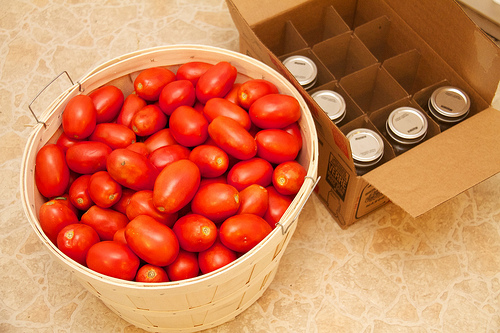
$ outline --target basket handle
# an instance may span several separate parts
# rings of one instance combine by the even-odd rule
[[[305,176],[306,181],[307,179],[311,180],[313,184],[307,196],[291,221],[286,228],[281,222],[277,222],[276,225],[279,225],[281,228],[283,236],[284,235],[288,233],[288,231],[293,224],[297,221],[299,215],[309,198],[313,192],[314,189],[318,183],[321,178],[321,176],[320,176],[315,180],[310,176]]]
[[[67,71],[64,71],[59,74],[53,79],[44,87],[38,93],[29,104],[28,107],[31,113],[35,119],[37,123],[43,124],[45,128],[46,127],[46,123],[42,121],[39,120],[32,108],[32,105],[39,96],[54,82],[65,73],[72,86],[74,85],[73,81]]]

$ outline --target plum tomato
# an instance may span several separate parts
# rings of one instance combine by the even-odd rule
[[[262,129],[281,128],[285,127],[299,120],[301,113],[300,105],[295,97],[283,94],[270,94],[262,97],[253,102],[248,112],[251,120],[256,126]]]
[[[96,205],[94,205],[87,210],[81,217],[81,223],[91,226],[98,234],[101,240],[112,240],[117,230],[123,228],[127,225],[129,221],[126,215],[112,209],[108,208],[102,208]]]
[[[213,141],[228,154],[240,160],[246,160],[255,156],[257,152],[257,145],[253,136],[242,126],[236,120],[223,116],[218,116],[208,125],[208,132]]]
[[[37,153],[35,160],[35,183],[40,193],[45,197],[50,198],[64,194],[69,185],[70,179],[70,170],[67,164],[64,151],[61,147],[56,144],[45,144]]]
[[[290,134],[295,137],[298,147],[302,147],[303,143],[302,135],[297,121],[283,128],[282,129],[286,132]]]
[[[248,252],[250,250],[266,237],[272,230],[269,224],[262,217],[252,214],[238,214],[240,215],[235,215],[225,220],[220,227],[219,237],[222,243],[227,247],[235,252],[244,253]]]
[[[220,148],[216,146],[208,145],[200,145],[193,148],[189,154],[189,159],[197,165],[200,170],[201,176],[205,178],[210,178],[219,177],[227,171],[229,164],[229,159],[227,154]]]
[[[109,208],[115,204],[120,200],[122,193],[122,186],[117,182],[113,179],[107,171],[99,171],[91,175],[88,185],[88,192],[93,202],[98,206],[102,208]]]
[[[88,189],[90,179],[92,175],[81,175],[72,183],[69,189],[69,198],[72,204],[78,209],[82,211],[88,210],[94,203],[91,198]]]
[[[178,219],[173,226],[172,230],[173,230],[179,242],[180,248],[186,251],[193,252],[199,252],[208,249],[216,240],[218,231],[214,222],[204,216],[197,214],[188,214]]]
[[[139,215],[129,222],[125,229],[125,237],[128,245],[132,250],[136,254],[147,263],[158,266],[166,266],[173,262],[177,256],[179,251],[179,243],[172,229],[150,217],[146,215]]]
[[[98,171],[106,170],[106,160],[113,150],[107,145],[101,142],[93,141],[81,141],[70,147],[66,153],[66,160],[69,168],[73,171],[79,174],[92,174]]]
[[[74,139],[84,140],[93,132],[97,122],[97,113],[92,100],[88,95],[76,95],[68,101],[62,115],[62,127],[67,136]]]
[[[160,171],[165,167],[175,161],[182,159],[187,159],[190,154],[190,150],[186,147],[181,145],[175,144],[174,145],[170,145],[158,148],[151,153],[148,158],[153,165]]]
[[[284,195],[293,195],[297,194],[301,187],[304,182],[305,177],[307,173],[306,169],[300,164],[296,161],[289,161],[281,163],[277,166],[273,172],[273,184],[276,190],[280,193]]]
[[[220,97],[224,97],[232,88],[237,76],[237,72],[236,68],[226,61],[221,61],[206,70],[200,77],[196,85],[196,96],[199,101],[204,104],[211,98]]]
[[[140,110],[136,112],[132,118],[129,126],[136,135],[143,137],[149,136],[157,132],[162,129],[166,126],[168,121],[167,117],[156,104],[151,104],[147,105]]]
[[[147,105],[146,101],[138,96],[134,92],[126,97],[116,120],[116,123],[129,127],[131,121],[133,117],[136,113]]]
[[[197,277],[199,274],[198,256],[197,253],[190,252],[180,249],[177,258],[171,264],[166,266],[166,271],[168,276],[171,281],[177,281]]]
[[[253,214],[263,217],[266,212],[268,208],[268,192],[266,188],[260,185],[256,184],[252,184],[239,192],[240,200],[240,206],[236,214],[242,214],[246,213]]]
[[[116,241],[122,243],[126,245],[127,243],[125,237],[125,227],[116,231],[113,237],[113,241]]]
[[[232,88],[231,89],[223,98],[237,105],[239,105],[238,98],[238,91],[242,84],[240,83],[234,83]]]
[[[251,127],[251,123],[249,115],[246,110],[235,104],[223,98],[212,98],[206,102],[203,111],[205,117],[209,123],[218,116],[225,116],[235,120],[241,125],[248,131]]]
[[[66,226],[71,224],[78,223],[78,218],[71,208],[64,203],[59,200],[53,199],[43,203],[40,207],[39,212],[39,218],[40,226],[48,238],[55,244],[57,243],[57,236],[60,231]]]
[[[109,85],[107,86],[103,86],[91,92],[89,96],[92,100],[95,107],[97,116],[96,121],[98,123],[108,123],[113,121],[117,117],[120,112],[124,102],[124,96],[122,91],[115,86]]]
[[[126,147],[126,149],[136,152],[144,156],[149,158],[149,151],[146,144],[143,142],[135,142]]]
[[[196,214],[202,215],[209,219],[215,223],[220,223],[237,212],[240,205],[239,194],[235,187],[228,184],[216,183],[203,186],[199,189],[192,200],[191,207],[192,212]]]
[[[235,251],[231,250],[221,243],[219,237],[210,248],[204,251],[198,252],[198,262],[200,270],[203,274],[209,273],[225,266],[237,259],[237,255]]]
[[[208,121],[203,115],[190,106],[181,106],[176,108],[171,115],[169,121],[169,128],[174,139],[180,144],[187,147],[191,147],[196,146],[205,142],[208,136]]]
[[[200,183],[201,177],[199,169],[194,162],[187,159],[183,159],[174,162],[165,167],[158,176],[154,184],[153,195],[153,202],[155,206],[160,212],[173,213],[178,211],[189,203],[197,192]]]
[[[131,129],[124,125],[115,123],[101,123],[97,124],[93,133],[89,136],[88,141],[98,141],[107,144],[111,149],[125,148],[132,144],[136,142],[136,135]]]
[[[155,180],[159,172],[155,166],[150,162],[146,156],[128,149],[116,149],[110,153],[106,164],[108,172],[113,179],[123,186],[137,191],[140,190],[152,190],[154,185]]]
[[[62,148],[64,153],[66,153],[67,149],[76,143],[82,141],[72,138],[68,137],[64,132],[62,132],[56,142],[56,146],[57,145]]]
[[[272,228],[274,228],[292,202],[293,200],[293,196],[289,196],[280,194],[273,186],[266,187],[268,194],[268,209],[265,214],[264,218]]]
[[[111,207],[114,210],[126,215],[126,208],[130,202],[132,195],[137,191],[124,187],[122,189],[122,194],[120,200]]]
[[[127,245],[114,241],[102,241],[95,244],[88,250],[86,261],[89,268],[99,273],[116,278],[126,280],[132,281],[135,277],[141,261]]]
[[[274,84],[267,80],[261,79],[251,79],[244,82],[240,87],[237,92],[238,104],[245,109],[248,110],[255,101],[260,98],[266,95],[271,94],[279,94],[278,88]]]
[[[177,142],[172,135],[171,131],[169,128],[165,128],[161,130],[148,137],[144,142],[149,152],[150,153],[159,148],[165,146],[176,144],[178,144]]]
[[[147,101],[156,101],[158,100],[162,90],[167,84],[175,80],[175,74],[167,68],[161,67],[152,67],[141,71],[134,81],[134,88],[137,95],[143,99]]]
[[[195,87],[201,75],[205,73],[209,68],[213,67],[213,64],[197,61],[191,61],[193,62],[188,62],[181,65],[178,69],[176,73],[176,80],[189,80],[193,85]]]
[[[239,191],[240,191],[253,184],[257,184],[265,187],[271,184],[272,180],[273,168],[270,162],[264,159],[257,157],[251,159],[237,162],[229,171],[227,177],[227,183],[235,187]]]
[[[188,80],[177,80],[169,83],[163,88],[161,93],[159,97],[159,106],[162,111],[167,115],[171,115],[176,108],[180,106],[193,106],[196,99],[195,90],[193,84]]]
[[[255,137],[255,140],[257,144],[257,156],[266,160],[274,164],[279,164],[288,161],[295,160],[301,148],[298,144],[297,139],[291,134],[281,129],[266,129],[258,132]]]
[[[153,218],[159,222],[168,226],[169,227],[173,226],[177,219],[177,213],[164,213],[157,210],[153,203],[153,192],[150,190],[142,190],[134,193],[131,197],[129,203],[126,208],[125,212],[129,220],[131,220],[140,215],[147,215]]]
[[[69,257],[82,265],[86,266],[86,259],[87,253],[91,246],[101,241],[96,231],[90,226],[80,223],[68,225],[59,231],[57,238],[57,245],[58,249]]]
[[[169,280],[168,276],[165,270],[161,267],[149,264],[146,264],[139,268],[135,280],[136,282],[151,283],[155,283],[168,282]]]

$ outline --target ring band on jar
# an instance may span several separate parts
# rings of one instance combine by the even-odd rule
[[[302,87],[306,90],[311,88],[316,83],[318,70],[316,65],[313,60],[305,56],[299,55],[295,55],[287,58],[283,61],[284,66],[286,67],[297,80]]]
[[[346,114],[346,104],[344,98],[338,93],[334,91],[330,90],[319,90],[312,94],[311,96],[335,124],[340,123],[344,118]]]

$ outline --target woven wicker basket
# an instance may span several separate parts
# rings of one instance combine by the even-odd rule
[[[214,327],[230,320],[254,303],[264,292],[273,280],[283,253],[295,230],[299,213],[316,184],[318,151],[315,127],[307,106],[301,96],[289,82],[271,68],[254,59],[238,53],[217,48],[197,45],[176,45],[142,50],[112,60],[91,71],[77,83],[63,93],[38,117],[39,121],[29,138],[23,155],[21,175],[21,193],[24,210],[35,232],[58,262],[73,273],[85,288],[104,302],[106,306],[125,320],[145,330],[159,332],[193,332]],[[166,66],[175,72],[179,65],[189,61],[202,61],[213,63],[228,61],[239,71],[237,83],[252,78],[262,78],[273,82],[282,93],[296,97],[301,104],[302,114],[299,124],[304,140],[304,145],[297,160],[307,169],[306,181],[276,228],[256,247],[229,265],[211,273],[184,281],[150,284],[131,282],[113,278],[97,273],[72,261],[52,244],[42,231],[38,219],[38,209],[45,200],[37,191],[34,180],[35,153],[47,142],[54,142],[61,131],[61,115],[68,100],[77,94],[88,94],[104,84],[113,84],[122,89],[125,95],[132,93],[134,77],[142,70],[154,66]]]

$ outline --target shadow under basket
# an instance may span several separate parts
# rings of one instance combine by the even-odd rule
[[[36,234],[56,260],[72,273],[88,291],[103,301],[105,305],[122,318],[140,328],[157,332],[194,332],[217,326],[231,320],[250,306],[265,292],[275,276],[281,258],[295,230],[300,212],[312,192],[317,181],[318,143],[313,120],[306,103],[291,83],[271,68],[256,60],[242,54],[218,48],[199,45],[174,45],[149,49],[127,54],[107,62],[91,71],[78,82],[64,92],[38,117],[39,121],[35,126],[27,142],[23,156],[20,182],[23,208],[28,219]],[[47,143],[54,143],[61,132],[61,117],[65,106],[70,99],[79,94],[87,94],[104,85],[112,84],[120,88],[126,96],[132,92],[134,79],[141,70],[152,67],[166,67],[175,72],[180,65],[192,61],[202,61],[215,64],[220,61],[229,61],[238,71],[237,82],[243,82],[251,78],[266,79],[275,84],[281,93],[293,96],[299,101],[302,111],[299,125],[303,138],[303,147],[297,159],[307,171],[306,180],[290,206],[282,217],[278,226],[258,245],[232,263],[216,271],[187,280],[152,284],[121,280],[103,275],[78,264],[60,251],[48,238],[41,229],[38,217],[39,208],[46,201],[37,190],[34,179],[35,157],[40,148]]]

